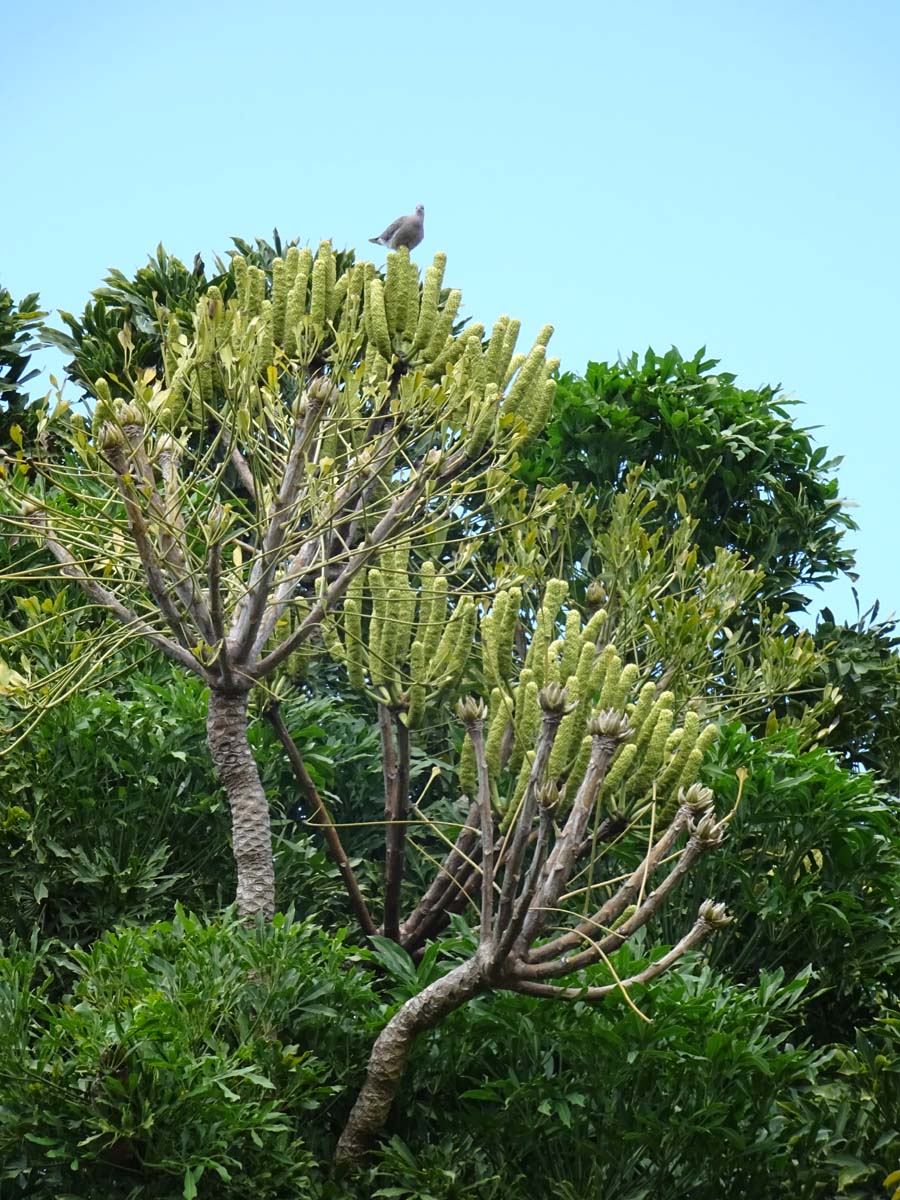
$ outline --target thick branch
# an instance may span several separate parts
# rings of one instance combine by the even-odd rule
[[[553,819],[551,810],[542,807],[539,830],[525,883],[517,900],[510,920],[500,939],[495,960],[498,964],[506,958],[519,936],[533,900],[553,837]]]
[[[364,1156],[384,1124],[402,1080],[411,1047],[419,1034],[434,1027],[484,988],[482,960],[476,955],[431,984],[401,1007],[375,1041],[369,1060],[365,1081],[339,1140],[335,1156],[338,1163],[354,1163]]]
[[[606,930],[636,898],[645,882],[654,872],[662,860],[669,852],[690,818],[692,810],[685,806],[678,810],[669,826],[621,888],[612,896],[596,912],[573,929],[531,950],[528,956],[529,963],[537,963],[556,958],[572,949],[584,945],[584,935],[593,936]]]
[[[565,826],[542,871],[534,902],[525,918],[521,939],[525,946],[530,945],[546,924],[549,911],[555,907],[570,874],[597,796],[608,767],[617,747],[615,739],[597,735],[593,737],[591,756],[588,767]]]
[[[296,511],[305,478],[303,470],[306,460],[306,454],[318,423],[325,396],[320,388],[314,397],[306,392],[303,420],[296,420],[292,443],[278,493],[271,506],[268,527],[252,564],[247,590],[242,598],[232,623],[232,646],[235,657],[241,661],[255,635],[268,598],[272,580],[281,560],[279,553],[283,545],[288,526]]]
[[[204,639],[211,644],[215,639],[213,623],[198,580],[189,564],[190,556],[181,515],[181,496],[178,474],[178,459],[172,448],[164,448],[160,454],[160,467],[163,479],[165,506],[161,506],[154,490],[149,490],[150,501],[160,523],[160,538],[163,560],[169,567],[173,577],[173,587],[184,608],[188,611]]]
[[[506,857],[504,878],[497,917],[496,936],[500,937],[507,929],[512,912],[512,906],[519,886],[523,864],[535,812],[537,792],[543,780],[552,747],[564,714],[561,708],[544,712],[534,760],[519,811],[515,818],[515,828],[510,849]]]
[[[352,553],[343,569],[318,600],[300,626],[254,666],[248,668],[248,675],[255,679],[264,678],[310,637],[321,622],[326,612],[335,606],[359,570],[363,568],[401,524],[420,500],[429,481],[429,476],[424,473],[417,477],[413,484],[393,502],[388,511],[368,537],[365,543]],[[265,639],[261,632],[251,651],[251,658],[261,651]],[[271,620],[275,610],[271,608],[261,627]]]
[[[632,915],[614,930],[610,930],[608,920],[594,929],[592,933],[581,936],[580,941],[588,944],[579,953],[536,964],[527,962],[522,965],[523,976],[532,979],[557,978],[595,962],[616,950],[657,913],[665,900],[709,846],[692,837],[686,845],[674,867],[656,889],[650,893]],[[631,900],[637,894],[632,885],[629,889]]]
[[[153,548],[144,515],[134,495],[133,484],[126,477],[128,473],[117,470],[117,478],[132,537],[140,559],[151,595],[171,628],[186,648],[204,635],[199,628],[190,633],[185,627],[185,617],[178,610],[173,600],[159,560]]]
[[[261,914],[268,920],[274,912],[275,891],[270,818],[268,802],[247,737],[248,692],[214,688],[210,691],[207,720],[207,740],[216,772],[227,793],[232,817],[232,842],[237,871],[237,908],[240,916],[251,919]]]
[[[482,853],[481,884],[480,944],[493,947],[494,830],[489,778],[486,757],[482,720],[476,720],[466,725],[473,749],[477,768],[478,788],[478,803],[480,812]]]
[[[256,500],[256,490],[254,478],[250,469],[243,457],[237,445],[232,445],[230,452],[230,458],[237,474],[241,482],[251,499]]]
[[[327,849],[341,876],[354,914],[363,932],[368,935],[376,932],[377,928],[371,916],[328,809],[321,797],[306,767],[301,754],[285,724],[278,705],[274,704],[267,709],[266,714],[281,741],[295,776],[316,819],[306,823],[321,830]]]

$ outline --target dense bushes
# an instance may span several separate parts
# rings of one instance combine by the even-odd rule
[[[89,951],[69,950],[48,972],[47,950],[15,943],[2,963],[3,1106],[0,1112],[0,1154],[4,1175],[33,1195],[122,1195],[139,1182],[142,1195],[245,1195],[249,1176],[259,1197],[308,1194],[315,1146],[321,1156],[328,1146],[329,1117],[348,1072],[358,1072],[368,1034],[364,1012],[376,1019],[379,1011],[367,981],[340,938],[279,916],[271,929],[249,930],[232,921],[205,923],[179,910],[174,921],[112,932],[97,940]],[[58,1001],[50,993],[62,978],[68,988]]]
[[[509,994],[475,1001],[419,1046],[388,1141],[356,1182],[330,1178],[329,1156],[356,1087],[367,1046],[395,1000],[418,985],[398,968],[386,978],[384,961],[311,923],[278,916],[271,928],[249,929],[227,917],[207,922],[179,910],[171,921],[106,933],[88,951],[12,941],[0,961],[0,1156],[4,1194],[55,1198],[235,1196],[352,1197],[600,1196],[630,1200],[655,1194],[704,1200],[723,1196],[806,1197],[871,1194],[850,1186],[890,1166],[891,1131],[900,1121],[900,1044],[891,1022],[839,1052],[796,1042],[810,979],[765,975],[754,986],[737,984],[697,961],[632,996],[647,1022],[620,997],[601,1006],[550,1005]],[[428,964],[431,973],[447,968],[447,959]],[[459,924],[459,950],[469,934]]]

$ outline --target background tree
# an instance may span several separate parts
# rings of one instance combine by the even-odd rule
[[[14,426],[23,422],[28,404],[26,386],[40,374],[37,368],[29,368],[31,358],[38,345],[38,332],[42,327],[42,320],[47,314],[39,309],[39,296],[34,292],[16,304],[7,289],[0,287],[0,406],[0,443],[5,448],[10,448],[12,442],[11,431]]]
[[[795,615],[808,609],[810,589],[853,569],[853,556],[843,543],[843,533],[856,527],[841,502],[834,468],[840,463],[791,420],[789,401],[779,397],[778,387],[743,388],[702,351],[686,360],[673,348],[661,356],[649,349],[642,360],[635,354],[618,363],[590,362],[583,376],[566,373],[560,377],[557,398],[545,434],[524,453],[519,474],[531,484],[564,482],[578,489],[585,508],[569,530],[566,554],[589,578],[593,571],[592,526],[635,464],[643,464],[645,483],[661,501],[657,517],[670,531],[680,518],[675,496],[682,496],[687,513],[698,520],[695,541],[703,561],[712,561],[720,547],[730,547],[763,572],[762,594],[771,606]]]

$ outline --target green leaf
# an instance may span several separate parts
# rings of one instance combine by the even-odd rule
[[[369,936],[369,941],[376,955],[388,973],[394,978],[410,984],[415,984],[417,975],[415,965],[409,954],[395,942],[380,935],[373,934]]]

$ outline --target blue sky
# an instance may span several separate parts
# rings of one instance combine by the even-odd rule
[[[801,420],[843,460],[842,492],[857,504],[860,600],[900,612],[900,384],[894,362],[900,329],[900,71],[900,6],[893,2],[665,0],[453,5],[159,0],[151,6],[48,0],[6,7],[0,45],[0,86],[6,142],[0,204],[0,281],[17,295],[39,289],[45,307],[78,310],[111,265],[131,273],[160,242],[186,260],[227,250],[230,236],[282,235],[369,249],[366,238],[420,201],[426,205],[426,239],[417,256],[448,252],[448,281],[463,288],[466,311],[488,324],[502,311],[523,318],[526,336],[550,320],[558,329],[552,347],[569,370],[651,345],[691,353],[703,344],[748,386],[777,381],[802,403]],[[848,585],[826,594],[839,616],[854,615]]]

